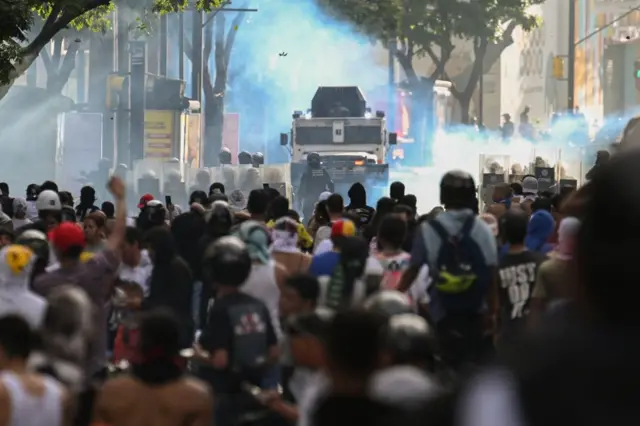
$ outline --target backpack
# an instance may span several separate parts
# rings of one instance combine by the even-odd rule
[[[477,313],[483,306],[490,286],[492,275],[491,268],[486,264],[484,255],[479,245],[470,236],[477,217],[473,215],[465,221],[458,235],[451,235],[436,218],[428,223],[441,239],[441,245],[437,257],[436,263],[430,272],[433,284],[430,289],[435,303],[436,299],[447,314],[470,314]]]

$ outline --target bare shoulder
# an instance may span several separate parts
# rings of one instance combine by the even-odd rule
[[[101,392],[103,395],[118,394],[126,390],[130,390],[135,387],[137,387],[137,381],[130,377],[126,376],[119,377],[113,378],[105,382],[101,388]]]
[[[211,389],[209,385],[205,382],[199,379],[192,377],[187,377],[183,379],[183,384],[185,391],[194,397],[198,397],[204,399],[209,400],[213,398],[213,394]]]

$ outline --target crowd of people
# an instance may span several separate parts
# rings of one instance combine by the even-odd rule
[[[303,219],[277,191],[268,188],[253,190],[242,207],[230,206],[223,184],[213,182],[208,193],[194,190],[184,211],[153,194],[141,194],[137,213],[126,212],[127,187],[117,176],[107,186],[114,201],[97,206],[94,188],[84,187],[78,202],[51,182],[28,186],[25,198],[13,196],[4,182],[0,190],[0,425],[304,425],[504,425],[631,424],[638,389],[635,292],[635,246],[640,237],[635,179],[640,179],[640,151],[631,150],[611,157],[590,175],[590,183],[555,194],[539,192],[534,176],[493,188],[493,202],[479,212],[477,188],[472,176],[462,170],[445,173],[440,184],[441,205],[428,212],[417,212],[417,198],[396,181],[374,207],[368,205],[365,187],[354,183],[347,202],[339,193],[321,193],[311,217]]]

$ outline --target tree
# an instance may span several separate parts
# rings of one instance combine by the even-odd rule
[[[354,24],[366,34],[387,46],[392,52],[406,75],[408,84],[415,95],[424,96],[424,90],[428,87],[414,69],[414,58],[427,56],[433,61],[434,69],[427,79],[445,78],[453,81],[452,94],[460,104],[463,112],[462,121],[468,124],[470,101],[482,74],[490,69],[505,48],[512,43],[511,34],[519,24],[526,32],[535,27],[539,21],[528,12],[530,5],[541,4],[544,0],[383,0],[374,2],[363,0],[319,0],[327,11]],[[455,40],[468,40],[473,44],[474,58],[466,79],[452,78],[446,74],[445,68],[455,48]]]
[[[65,29],[104,31],[109,24],[109,14],[117,4],[125,4],[140,10],[149,10],[154,13],[180,12],[189,4],[189,0],[0,0],[0,99],[6,96],[13,82],[31,66],[46,45]],[[222,0],[196,0],[196,7],[201,10],[210,10],[219,6]],[[29,33],[37,16],[43,19],[42,26],[29,37]],[[58,71],[63,71],[64,61]],[[75,58],[75,54],[69,58]]]
[[[236,39],[237,30],[244,20],[246,12],[237,12],[229,24],[223,7],[231,3],[226,0],[218,10],[209,13],[204,22],[203,47],[202,58],[203,70],[204,122],[205,122],[204,133],[202,140],[206,141],[204,158],[210,161],[217,158],[217,153],[222,149],[222,138],[224,115],[225,96],[229,78],[229,67],[232,50]],[[185,55],[193,62],[196,53],[186,34],[185,37]],[[210,60],[212,53],[214,57],[214,70],[210,66]],[[246,3],[239,8],[246,9]]]

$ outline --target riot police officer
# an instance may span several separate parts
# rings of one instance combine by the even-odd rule
[[[227,147],[223,147],[220,152],[218,156],[220,166],[221,165],[228,165],[232,164],[232,154],[229,148]]]
[[[252,154],[251,160],[253,167],[259,167],[259,166],[264,164],[264,155],[260,152],[254,152],[256,153]]]
[[[252,157],[250,153],[246,151],[243,151],[238,154],[238,163],[241,165],[248,165],[252,164]]]
[[[307,155],[307,170],[303,173],[298,190],[301,198],[304,219],[307,220],[312,216],[315,205],[321,193],[328,190],[333,192],[333,183],[327,171],[321,165],[321,159],[318,153],[313,152]]]

